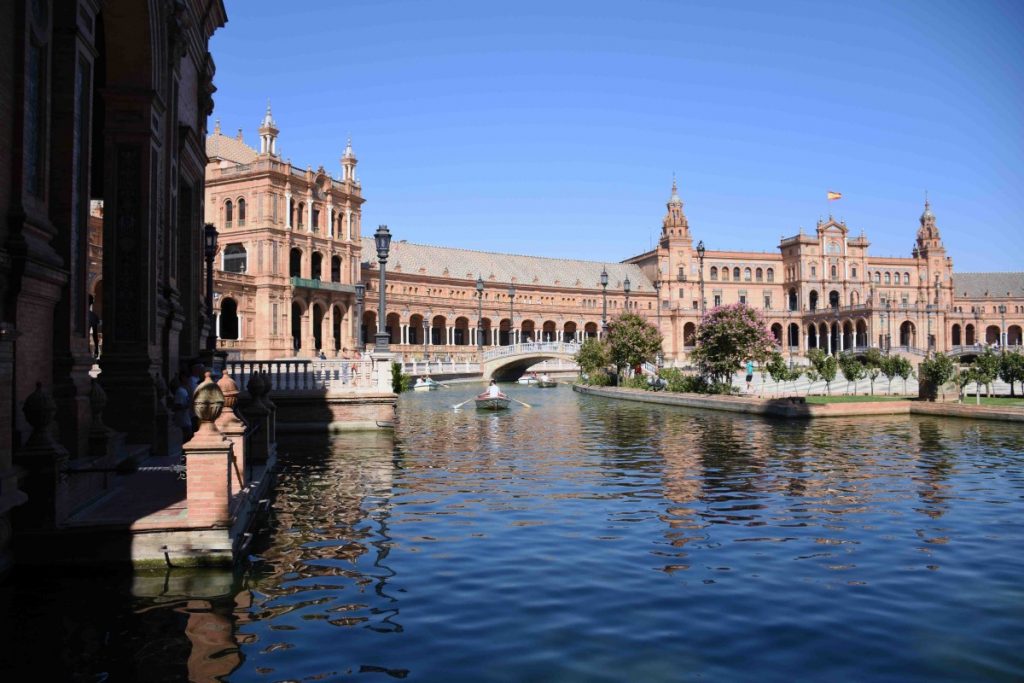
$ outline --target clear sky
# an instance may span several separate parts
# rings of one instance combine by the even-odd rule
[[[615,261],[649,249],[659,229],[675,171],[692,233],[713,249],[775,250],[780,236],[814,229],[817,219],[831,212],[870,237],[872,254],[910,256],[926,189],[957,271],[1024,271],[1024,3],[971,1],[859,2],[533,2],[349,0],[345,2],[226,0],[229,22],[210,43],[217,67],[214,117],[228,134],[241,128],[252,146],[268,97],[280,130],[279,150],[297,166],[323,165],[338,177],[345,138],[351,133],[365,198],[364,233],[386,222],[397,239],[485,250]],[[843,192],[843,200],[825,202],[828,189]]]

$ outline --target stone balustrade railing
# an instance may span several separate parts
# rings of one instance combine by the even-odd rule
[[[515,355],[538,353],[551,353],[574,354],[579,351],[581,344],[577,342],[550,341],[546,342],[530,342],[494,348],[483,351],[483,361]]]
[[[263,372],[270,383],[270,388],[275,391],[337,391],[376,388],[378,383],[377,369],[373,360],[367,358],[356,360],[347,359],[237,360],[227,360],[227,369],[240,385],[245,386],[253,372]]]

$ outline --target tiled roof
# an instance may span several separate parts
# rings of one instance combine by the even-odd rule
[[[996,298],[1007,296],[1007,291],[1011,297],[1024,297],[1024,272],[1005,273],[995,272],[991,273],[955,273],[953,277],[954,291],[955,296],[972,298],[990,296]]]
[[[633,264],[609,263],[508,254],[392,241],[387,269],[407,274],[418,274],[475,281],[480,274],[485,282],[507,284],[515,277],[515,284],[526,286],[530,285],[555,286],[567,288],[600,289],[600,274],[603,268],[607,269],[609,291],[621,291],[626,277],[630,279],[631,291],[649,293],[654,291],[652,284],[638,265]],[[373,238],[364,237],[362,241],[364,260],[371,262],[369,267],[376,268],[376,250]]]
[[[241,164],[247,164],[253,162],[257,156],[257,151],[238,139],[224,135],[217,131],[207,136],[206,147],[207,156],[212,159],[217,158]]]

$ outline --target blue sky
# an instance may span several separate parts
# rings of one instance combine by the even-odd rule
[[[210,43],[217,67],[214,116],[229,133],[241,128],[252,146],[268,97],[281,132],[278,149],[297,166],[323,165],[338,176],[346,135],[352,136],[364,192],[364,232],[386,222],[397,239],[497,251],[615,261],[649,249],[659,230],[675,171],[692,233],[713,249],[775,250],[780,236],[813,229],[818,218],[832,211],[856,232],[866,231],[875,255],[910,255],[926,188],[957,271],[1024,270],[1024,4],[1017,2],[601,2],[401,2],[385,0],[310,3],[227,0],[229,22]],[[826,203],[827,189],[842,191],[842,201]]]

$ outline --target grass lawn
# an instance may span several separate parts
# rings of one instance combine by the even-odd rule
[[[811,404],[850,403],[870,402],[879,401],[890,401],[907,400],[914,397],[893,396],[847,395],[833,395],[831,396],[810,396],[806,397],[806,403]]]
[[[1024,408],[1024,397],[988,397],[982,396],[980,400],[980,405],[985,406],[1007,406],[1020,408]],[[963,405],[976,405],[976,399],[974,394],[967,394],[963,401]]]

